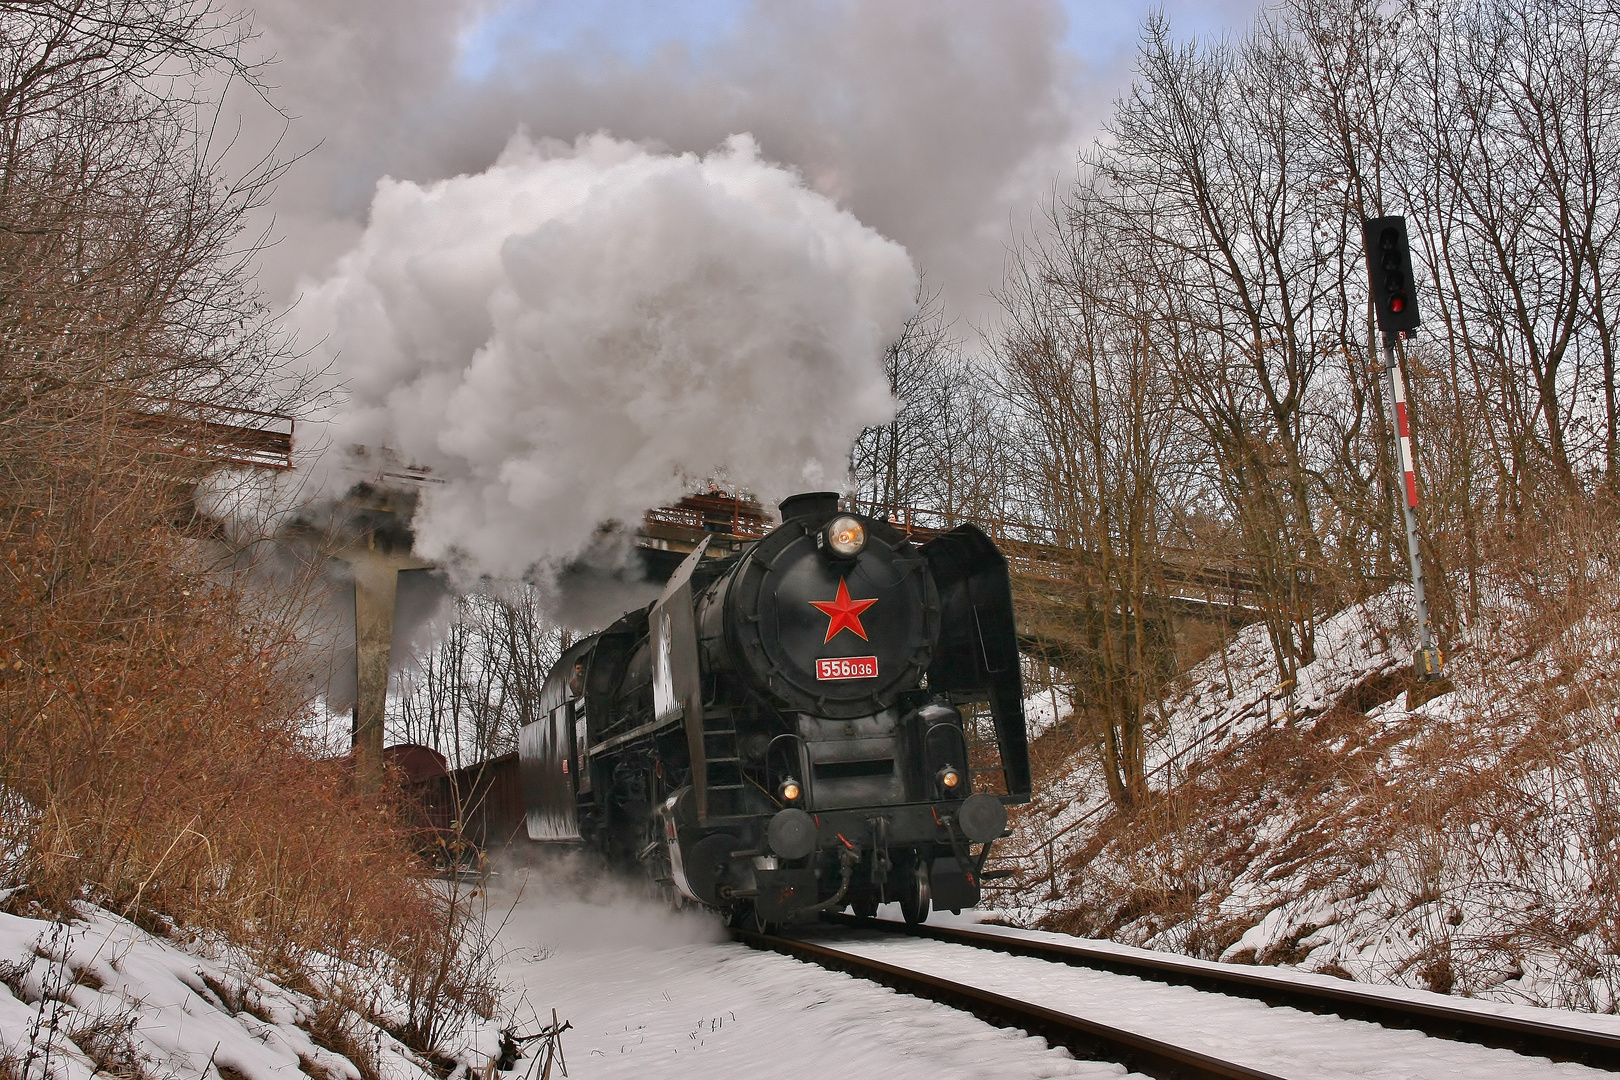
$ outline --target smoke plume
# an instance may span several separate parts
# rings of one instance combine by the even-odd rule
[[[486,169],[518,128],[567,141],[598,130],[684,152],[705,153],[739,130],[753,133],[766,157],[801,170],[809,185],[907,249],[964,327],[992,316],[1010,228],[1025,225],[1058,176],[1072,171],[1075,150],[1118,90],[1112,78],[1090,95],[1075,81],[1089,70],[1063,46],[1067,15],[1058,0],[804,0],[790,4],[743,1],[729,17],[702,3],[643,4],[636,0],[558,6],[541,0],[253,0],[255,49],[274,57],[269,98],[289,115],[274,113],[241,87],[230,104],[247,114],[238,153],[250,165],[280,137],[282,155],[303,154],[279,185],[264,222],[278,242],[261,255],[261,280],[272,300],[295,298],[299,274],[324,272],[358,235],[376,179],[384,175],[423,182]],[[712,22],[714,32],[701,42],[668,38],[655,26],[646,52],[629,51],[618,32],[535,39],[523,26],[566,18],[567,8],[595,26]],[[1132,15],[1120,33],[1127,61],[1136,41]]]
[[[718,475],[767,497],[842,483],[849,443],[863,427],[886,420],[892,407],[879,358],[912,309],[917,278],[907,253],[807,186],[799,174],[763,160],[751,136],[736,135],[708,155],[662,153],[603,135],[583,137],[572,145],[518,135],[488,170],[429,183],[382,180],[358,243],[321,282],[307,282],[292,316],[313,369],[331,373],[339,405],[299,430],[300,446],[327,446],[317,466],[316,488],[336,495],[368,467],[349,447],[381,448],[430,474],[414,524],[418,554],[473,573],[513,579],[587,549],[602,521],[635,522],[644,510],[677,498],[695,480]]]

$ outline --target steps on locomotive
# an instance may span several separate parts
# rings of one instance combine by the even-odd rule
[[[744,774],[737,742],[735,723],[730,711],[705,714],[703,737],[706,817],[722,817],[743,813]]]

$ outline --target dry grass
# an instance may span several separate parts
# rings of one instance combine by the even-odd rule
[[[378,1061],[378,1048],[364,1035],[356,1022],[354,1013],[333,1001],[328,1000],[320,1003],[312,1020],[307,1027],[313,1041],[318,1045],[349,1060],[359,1072],[361,1080],[381,1080]]]
[[[1321,717],[1312,726],[1269,729],[1258,738],[1221,749],[1196,765],[1182,785],[1129,816],[1113,816],[1071,860],[1069,870],[1083,883],[1079,892],[1065,899],[1066,912],[1051,921],[1054,929],[1113,937],[1129,926],[1134,937],[1153,937],[1172,931],[1181,950],[1208,958],[1218,957],[1251,925],[1246,912],[1232,912],[1226,905],[1235,882],[1259,867],[1267,878],[1290,875],[1307,882],[1352,879],[1361,869],[1363,847],[1353,839],[1356,812],[1385,785],[1376,768],[1384,750],[1400,741],[1403,731],[1382,729],[1341,708]],[[1289,813],[1288,828],[1274,829],[1278,814]]]
[[[389,798],[355,788],[345,768],[304,737],[312,690],[300,679],[302,602],[296,584],[276,597],[250,590],[195,518],[192,495],[218,437],[186,416],[220,417],[219,408],[288,406],[302,393],[286,369],[287,349],[251,287],[252,249],[238,234],[278,171],[273,161],[246,177],[223,177],[209,145],[211,102],[186,96],[186,87],[257,79],[234,55],[246,29],[207,3],[26,5],[8,12],[0,92],[30,105],[0,117],[8,152],[0,172],[0,486],[0,868],[11,907],[68,917],[78,901],[92,900],[157,931],[208,935],[283,973],[349,964],[408,986],[427,984],[446,1001],[488,995],[469,912],[430,887]],[[152,83],[149,72],[190,63],[197,78]],[[19,61],[48,46],[64,62],[42,65]],[[411,1030],[442,1035],[443,1024],[423,1023]]]
[[[133,1008],[109,1015],[93,1015],[75,1014],[75,1022],[66,1027],[64,1033],[91,1061],[98,1076],[104,1076],[112,1080],[150,1080],[134,1039],[137,1019]]]
[[[1422,711],[1366,714],[1398,689],[1374,679],[1343,694],[1337,706],[1307,722],[1274,721],[1243,740],[1228,742],[1188,766],[1184,781],[1131,814],[1112,814],[1068,848],[1056,876],[1072,883],[1045,924],[1053,928],[1245,962],[1301,964],[1333,974],[1390,980],[1458,994],[1494,992],[1566,1007],[1613,1011],[1620,1001],[1620,825],[1620,534],[1599,514],[1570,514],[1538,532],[1535,543],[1501,564],[1451,670],[1458,689]],[[1072,738],[1037,758],[1053,770],[1081,747]],[[1269,917],[1266,930],[1238,941]]]
[[[152,927],[168,920],[250,942],[261,957],[292,963],[308,949],[342,957],[358,944],[394,952],[438,930],[446,908],[424,883],[405,831],[387,800],[355,790],[341,761],[323,760],[301,731],[308,697],[291,679],[300,643],[232,580],[200,572],[179,537],[135,510],[162,494],[136,483],[119,506],[105,481],[76,498],[63,476],[50,511],[15,500],[0,506],[0,563],[16,598],[0,614],[5,673],[0,682],[6,752],[0,784],[28,809],[7,822],[23,841],[6,885],[27,884],[18,898],[64,915],[85,895]]]

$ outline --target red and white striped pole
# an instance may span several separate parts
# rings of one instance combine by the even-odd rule
[[[1433,642],[1425,593],[1416,514],[1418,493],[1404,382],[1398,364],[1395,343],[1397,336],[1411,336],[1421,324],[1406,221],[1401,215],[1364,219],[1363,234],[1369,277],[1371,307],[1383,336],[1386,375],[1396,428],[1398,463],[1404,486],[1403,512],[1418,626],[1419,646],[1414,655],[1415,674],[1426,682],[1442,677],[1442,657]]]
[[[1386,331],[1384,335],[1385,371],[1394,413],[1398,462],[1404,483],[1403,513],[1414,593],[1419,644],[1414,660],[1418,676],[1426,680],[1439,679],[1443,673],[1443,659],[1433,641],[1426,599],[1416,513],[1419,498],[1415,470],[1415,460],[1410,433],[1405,385],[1398,363],[1395,346],[1396,333]]]

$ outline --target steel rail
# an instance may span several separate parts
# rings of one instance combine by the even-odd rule
[[[1022,1030],[1069,1050],[1076,1058],[1117,1062],[1131,1070],[1165,1080],[1281,1080],[1273,1075],[1130,1031],[1000,995],[978,988],[800,940],[734,929],[733,938],[753,948],[775,952],[884,985],[901,992],[965,1011],[995,1026]]]
[[[1343,987],[1316,985],[1278,978],[1255,969],[1231,964],[1229,970],[1217,970],[1174,956],[1143,956],[1118,953],[1082,943],[1059,944],[953,928],[922,925],[914,927],[892,921],[838,914],[822,917],[828,922],[849,927],[913,936],[1094,969],[1262,1001],[1267,1004],[1373,1022],[1386,1027],[1416,1030],[1434,1037],[1482,1045],[1620,1072],[1620,1036],[1516,1017],[1477,1012],[1440,1003],[1403,1001],[1347,984]]]

